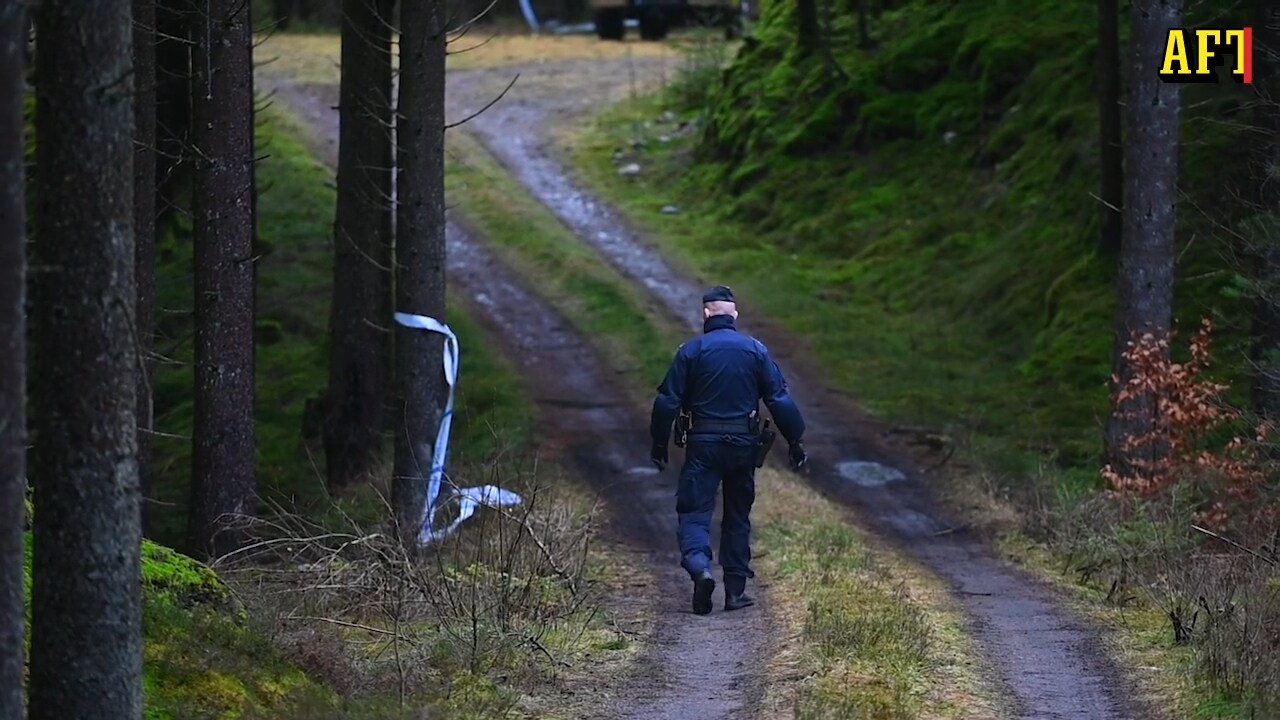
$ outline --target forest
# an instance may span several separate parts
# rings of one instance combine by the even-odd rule
[[[664,38],[599,39],[587,29],[600,0],[531,3],[546,25],[530,28],[518,3],[370,0],[0,0],[0,667],[0,718],[1006,718],[1265,718],[1280,713],[1280,496],[1275,433],[1280,417],[1280,152],[1280,4],[1226,0],[1095,1],[766,0],[725,29],[688,24]],[[808,422],[809,467],[787,470],[785,449],[755,474],[753,609],[690,615],[675,537],[679,464],[658,472],[645,461],[649,406],[677,346],[702,330],[698,295],[720,283],[735,288],[744,331],[768,344]],[[1252,82],[1242,82],[1232,47],[1203,78],[1162,78],[1175,28],[1248,29]]]

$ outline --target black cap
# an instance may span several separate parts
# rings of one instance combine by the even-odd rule
[[[731,290],[728,286],[716,286],[703,295],[702,300],[704,304],[718,301],[735,302],[733,294]]]

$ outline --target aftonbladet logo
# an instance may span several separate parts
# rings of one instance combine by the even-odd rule
[[[1174,83],[1209,83],[1218,81],[1217,68],[1229,57],[1233,59],[1230,76],[1238,83],[1252,84],[1253,51],[1251,26],[1242,28],[1204,29],[1171,28],[1168,32],[1163,60],[1159,76],[1164,81]]]

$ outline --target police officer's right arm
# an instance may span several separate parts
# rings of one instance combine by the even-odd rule
[[[658,388],[658,392],[653,405],[651,416],[651,434],[653,446],[665,448],[669,440],[672,426],[683,405],[688,378],[688,367],[686,346],[682,345],[678,350],[662,383]]]
[[[759,356],[759,377],[762,399],[768,408],[780,432],[790,445],[797,445],[802,441],[805,430],[805,423],[798,407],[788,393],[786,381],[777,365],[772,359],[767,350],[762,344],[758,344]]]

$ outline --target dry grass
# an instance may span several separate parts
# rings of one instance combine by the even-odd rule
[[[634,40],[625,42],[602,42],[592,36],[559,36],[510,33],[493,34],[481,29],[475,29],[450,42],[447,66],[451,71],[519,64],[542,64],[564,61],[620,58],[677,57],[679,48],[693,42],[692,38],[659,43]],[[275,33],[261,37],[255,55],[258,65],[267,71],[289,77],[306,84],[336,84],[339,80],[341,42],[338,34],[309,34]]]
[[[777,649],[767,669],[770,680],[763,705],[764,717],[843,718],[1000,718],[995,691],[984,684],[966,636],[961,616],[946,588],[929,573],[883,543],[853,530],[851,517],[791,475],[767,467],[758,473],[754,523],[759,530],[760,575],[765,578],[772,605],[778,608]],[[826,592],[801,585],[801,578],[820,576]]]
[[[350,697],[389,696],[406,708],[432,708],[434,718],[577,717],[583,700],[566,691],[602,674],[625,676],[636,653],[635,644],[603,606],[621,578],[609,549],[592,547],[594,504],[587,494],[543,465],[536,476],[504,464],[470,472],[477,484],[501,479],[527,499],[524,506],[507,511],[483,510],[458,535],[421,554],[400,547],[391,528],[365,527],[347,517],[346,528],[331,518],[324,528],[297,517],[283,515],[256,521],[257,542],[249,551],[220,563],[220,572],[259,617],[273,617],[277,643],[301,666]]]

